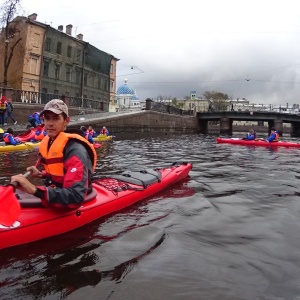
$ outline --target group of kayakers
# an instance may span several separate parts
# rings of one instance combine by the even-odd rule
[[[271,142],[278,142],[279,140],[279,134],[277,130],[273,127],[272,126],[271,131],[269,137],[264,141]],[[246,140],[259,140],[256,136],[256,132],[252,129],[249,130],[249,131],[243,139]]]
[[[9,127],[3,134],[2,132],[2,137],[3,143],[4,141],[6,145],[16,145],[22,143],[22,142],[19,138],[14,136],[14,132],[12,128]],[[47,135],[47,131],[45,129],[44,124],[42,124],[37,127],[36,128],[34,137],[29,140],[28,142],[39,142]]]
[[[92,144],[94,144],[94,140],[93,138],[98,136],[97,132],[90,126],[87,129],[85,126],[81,126],[80,129],[83,133],[84,137]],[[104,126],[103,127],[98,134],[103,135],[109,136],[109,132],[108,129]]]
[[[43,123],[43,119],[41,114],[38,112],[33,112],[28,118],[28,122],[31,124],[27,127],[31,127],[35,128],[35,133],[34,137],[29,141],[31,142],[40,142],[47,134],[47,132]],[[5,143],[7,145],[16,145],[22,142],[18,139],[19,138],[14,136],[14,133],[12,128],[8,128],[2,135],[2,139]],[[86,139],[92,144],[94,144],[94,140],[93,138],[98,136],[98,134],[94,129],[90,125],[87,129],[85,126],[81,126],[80,130],[83,131],[83,134]],[[101,135],[109,135],[109,133],[108,129],[104,126],[103,127],[99,133]]]

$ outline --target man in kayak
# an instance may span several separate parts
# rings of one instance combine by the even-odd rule
[[[96,137],[97,135],[96,131],[91,127],[93,126],[89,126],[88,129],[89,133],[92,137]]]
[[[252,129],[251,128],[247,134],[246,134],[245,138],[242,139],[244,140],[255,140],[256,138],[256,132]]]
[[[12,128],[8,128],[5,133],[4,133],[2,138],[6,145],[16,145],[20,143],[20,141],[16,138],[15,138],[13,134],[13,130]]]
[[[76,208],[83,202],[86,196],[92,192],[91,178],[97,164],[97,155],[93,146],[83,137],[76,133],[71,133],[71,131],[66,131],[66,127],[70,121],[67,105],[60,99],[53,99],[45,105],[44,109],[40,114],[44,121],[45,127],[47,134],[41,142],[39,149],[40,158],[38,162],[43,165],[44,170],[40,172],[36,166],[27,167],[27,171],[31,171],[31,176],[37,178],[44,178],[45,186],[36,186],[29,181],[24,175],[20,174],[11,177],[11,183],[15,182],[19,183],[18,188],[41,199],[44,206],[49,207],[57,207]]]
[[[101,135],[109,135],[109,131],[108,130],[104,125],[102,129],[100,132]]]
[[[273,126],[271,129],[271,131],[270,136],[265,140],[268,142],[278,142],[279,138],[279,134]]]

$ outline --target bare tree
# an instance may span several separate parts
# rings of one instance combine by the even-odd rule
[[[1,13],[0,17],[0,21],[3,28],[1,32],[1,39],[4,43],[4,53],[3,58],[4,56],[3,67],[4,72],[3,75],[3,81],[4,91],[8,84],[8,71],[16,46],[21,42],[21,37],[18,37],[19,30],[18,29],[17,23],[13,21],[13,19],[18,9],[19,9],[21,0],[6,0],[0,8]],[[11,39],[13,41],[10,43]]]
[[[218,111],[223,111],[227,110],[228,104],[229,95],[219,92],[211,91],[205,91],[203,95],[203,97],[211,102],[210,106],[210,110],[211,109]]]

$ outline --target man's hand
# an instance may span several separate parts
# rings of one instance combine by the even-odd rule
[[[29,194],[33,194],[32,195],[36,192],[37,189],[36,186],[29,182],[23,174],[19,174],[11,177],[11,184],[15,183],[19,184],[15,187]]]
[[[31,166],[26,169],[26,170],[31,172],[31,176],[35,178],[42,178],[42,172],[38,170],[36,166]]]

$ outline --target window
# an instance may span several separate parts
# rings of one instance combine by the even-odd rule
[[[114,91],[114,82],[112,81],[110,81],[110,91]]]
[[[34,32],[33,44],[32,42],[33,47],[38,48],[40,47],[40,42],[41,38],[40,34],[36,32],[35,34]]]
[[[90,77],[91,81],[91,87],[93,87],[94,89],[95,76],[93,75]]]
[[[49,52],[51,51],[51,39],[48,37],[47,36],[45,43],[45,50]]]
[[[70,67],[66,67],[66,80],[67,82],[71,82],[71,68]]]
[[[54,94],[57,95],[59,95],[59,91],[58,90],[54,90]]]
[[[76,76],[75,80],[76,78],[76,84],[80,84],[81,80],[81,72],[78,70],[76,70],[75,76]]]
[[[81,50],[79,49],[77,49],[76,52],[75,62],[79,64],[81,61]]]
[[[59,79],[60,75],[60,65],[56,64],[55,69],[55,79]]]
[[[30,66],[30,73],[33,74],[37,75],[38,73],[38,59],[35,57],[31,57]]]
[[[110,66],[110,73],[113,74],[113,69],[114,65],[112,63]]]
[[[97,87],[98,89],[102,89],[102,78],[98,77]]]
[[[67,48],[67,57],[71,58],[72,54],[72,48],[73,47],[69,46]]]
[[[87,73],[85,73],[84,76],[84,86],[87,86]]]
[[[104,88],[105,91],[108,91],[108,87],[109,89],[108,85],[108,81],[109,80],[105,79]]]
[[[44,61],[43,66],[43,76],[47,76],[48,78],[49,70],[49,65],[50,65],[49,61]]]
[[[57,54],[61,54],[62,50],[62,43],[61,42],[57,42],[57,52],[56,50]]]

